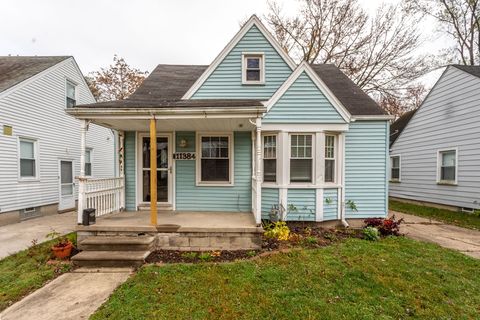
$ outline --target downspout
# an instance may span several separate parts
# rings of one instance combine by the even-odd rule
[[[341,182],[342,187],[341,190],[341,209],[340,216],[342,225],[346,228],[350,227],[349,226],[348,222],[346,221],[345,214],[345,171],[346,163],[345,150],[346,146],[345,139],[345,133],[340,134],[341,139],[342,161]]]

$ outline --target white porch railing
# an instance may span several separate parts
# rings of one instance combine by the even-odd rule
[[[96,216],[101,216],[110,213],[117,212],[124,209],[125,205],[125,181],[123,177],[119,177],[117,178],[110,178],[86,179],[84,180],[85,186],[85,204],[84,208],[92,208],[96,209]]]

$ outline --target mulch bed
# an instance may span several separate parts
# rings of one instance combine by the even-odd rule
[[[227,251],[229,250],[201,252],[187,251],[163,250],[156,250],[149,255],[146,260],[147,263],[190,263],[213,262],[225,262],[238,260],[249,259],[259,256],[267,255],[269,253],[285,251],[301,247],[304,248],[313,248],[324,247],[344,240],[348,238],[362,238],[361,230],[351,229],[337,229],[333,228],[329,229],[318,227],[300,226],[291,224],[289,227],[291,231],[291,236],[289,240],[285,241],[263,238],[262,246],[262,250],[245,250]]]

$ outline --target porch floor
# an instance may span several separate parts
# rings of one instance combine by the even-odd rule
[[[241,212],[196,212],[174,211],[158,211],[157,221],[158,226],[165,225],[180,225],[178,232],[261,232],[262,228],[256,226],[254,215],[250,212],[245,213]],[[77,225],[77,231],[124,231],[147,232],[157,232],[157,227],[150,224],[150,211],[127,211],[98,217],[95,224],[88,226]]]

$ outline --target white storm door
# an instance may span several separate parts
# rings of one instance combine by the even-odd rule
[[[59,210],[71,209],[75,207],[75,193],[74,172],[74,168],[73,161],[69,160],[59,160],[60,177],[59,182],[60,182],[59,193]]]

